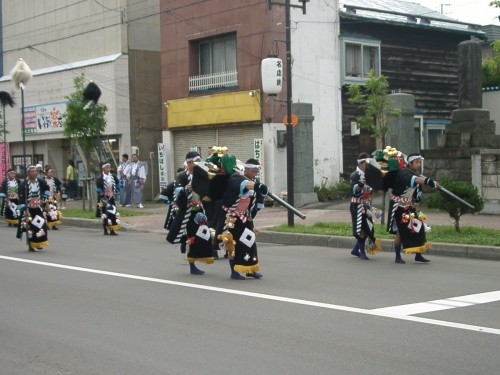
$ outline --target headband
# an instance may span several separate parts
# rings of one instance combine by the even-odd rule
[[[112,166],[108,163],[104,163],[106,164],[103,164],[101,168],[110,167]]]
[[[415,155],[408,157],[408,159],[407,164],[408,162],[408,164],[416,160],[425,160],[423,159],[425,158],[420,155]]]
[[[197,157],[191,158],[186,159],[186,162],[198,162],[202,160],[203,159],[199,156],[195,156]]]
[[[244,167],[248,169],[260,169],[261,167],[260,165],[254,164],[244,164]]]
[[[369,163],[370,159],[371,158],[366,158],[362,159],[358,159],[357,162],[359,164],[363,162]]]
[[[27,171],[32,170],[30,169],[35,169],[37,168],[33,165],[31,165],[27,167]]]

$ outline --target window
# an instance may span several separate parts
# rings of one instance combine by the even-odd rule
[[[343,63],[342,66],[343,70],[344,84],[349,83],[359,83],[367,79],[367,73],[372,69],[376,76],[380,76],[380,42],[376,41],[365,41],[358,39],[353,39],[341,38],[342,46]]]
[[[444,140],[443,135],[445,132],[446,126],[450,124],[449,120],[428,119],[424,121],[424,117],[421,115],[415,115],[415,132],[417,137],[420,141],[420,149],[433,149],[438,148],[443,146],[443,142]]]
[[[226,72],[224,71],[236,70],[236,40],[235,35],[228,35],[230,36],[221,37],[205,40],[199,43],[199,66],[200,68],[199,75]]]
[[[191,76],[189,80],[189,90],[192,91],[231,87],[237,86],[236,37],[236,33],[227,35],[203,40],[198,42],[198,71],[196,76]]]

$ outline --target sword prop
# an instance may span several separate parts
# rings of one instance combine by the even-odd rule
[[[437,189],[448,195],[464,205],[471,209],[475,209],[475,207],[466,201],[456,195],[443,187],[438,187]]]
[[[291,211],[296,215],[302,219],[306,219],[306,216],[294,207],[282,199],[275,195],[270,191],[268,191],[267,196],[272,199],[276,202],[280,204],[284,207]],[[244,177],[249,180],[238,168],[234,168],[233,171],[237,173],[238,173]]]
[[[475,209],[475,207],[466,201],[459,197],[455,194],[451,192],[445,188],[441,186],[440,187],[436,187],[436,188],[449,196],[454,199],[461,203],[467,207],[471,209]],[[419,175],[419,174],[415,172],[410,170],[410,172],[417,176],[423,177],[425,180],[427,177],[423,175]]]

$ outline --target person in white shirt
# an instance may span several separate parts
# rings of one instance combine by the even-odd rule
[[[137,208],[143,208],[143,196],[144,184],[146,180],[146,168],[144,164],[140,162],[137,154],[132,154],[132,161],[129,168],[129,172],[127,175],[129,183],[131,187],[131,201],[133,205]]]
[[[122,161],[117,170],[117,176],[119,180],[120,184],[120,206],[123,207],[130,206],[131,202],[131,186],[128,182],[127,176],[130,172],[130,168],[131,164],[128,154],[122,154]]]

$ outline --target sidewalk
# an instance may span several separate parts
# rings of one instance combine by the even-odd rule
[[[351,248],[354,240],[350,237],[324,236],[269,232],[266,228],[288,223],[288,214],[286,209],[282,207],[267,207],[260,211],[255,220],[255,225],[260,231],[257,238],[261,242],[291,245],[301,245]],[[294,225],[312,225],[319,222],[341,222],[350,223],[351,219],[349,210],[350,200],[345,200],[326,202],[320,202],[308,205],[299,209],[306,217],[305,221],[294,215]],[[126,208],[143,211],[146,215],[128,217],[121,219],[124,230],[166,233],[163,227],[168,206],[158,202],[146,202],[143,209],[135,208]],[[500,247],[477,246],[456,244],[434,243],[429,253],[433,255],[441,255],[500,260]],[[474,215],[468,214],[461,217],[460,226],[484,227],[500,230],[500,218],[496,215]],[[439,225],[453,225],[453,220],[446,213],[424,210],[428,217],[428,226]],[[63,217],[63,221],[68,225],[79,226],[97,226],[97,220],[74,219]],[[68,208],[82,208],[82,201],[66,202]],[[392,251],[392,241],[383,240],[383,251]],[[381,198],[373,203],[376,207],[381,208]]]

